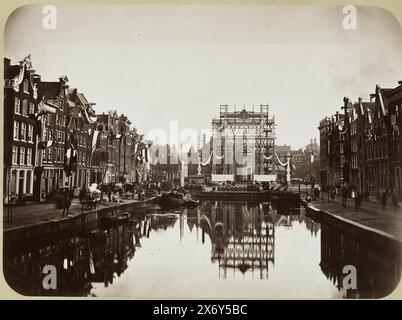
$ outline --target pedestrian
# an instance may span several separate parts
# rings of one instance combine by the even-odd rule
[[[334,200],[335,198],[336,192],[336,188],[333,186],[331,186],[330,189],[331,199]]]
[[[359,208],[359,195],[356,189],[353,186],[351,193],[351,197],[354,201],[355,207],[355,211],[358,212]]]
[[[62,215],[68,216],[69,209],[71,205],[71,193],[70,191],[66,189],[65,192],[65,198],[63,211]]]
[[[109,185],[108,192],[108,197],[110,203],[112,200],[112,189]]]
[[[386,209],[387,197],[388,190],[386,190],[382,192],[381,197],[381,201],[382,209],[384,210]]]
[[[343,183],[341,189],[341,193],[342,207],[345,208],[346,208],[347,196],[347,188],[345,183]]]
[[[397,193],[398,192],[394,189],[393,193],[392,194],[392,202],[394,210],[394,211],[398,211],[397,210],[399,206],[399,201]]]
[[[357,194],[358,204],[358,209],[360,209],[362,204],[364,194],[363,196],[363,193],[358,192]]]

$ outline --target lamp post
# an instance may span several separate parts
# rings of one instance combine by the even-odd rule
[[[287,185],[290,185],[291,180],[290,167],[290,163],[291,155],[289,151],[286,155],[286,179]]]
[[[110,165],[111,168],[112,164],[108,162],[107,161],[104,169],[104,172],[102,176],[101,187],[101,200],[103,200],[103,195],[104,185],[104,181],[107,171],[107,170]]]

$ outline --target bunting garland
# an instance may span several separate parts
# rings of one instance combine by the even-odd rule
[[[200,158],[200,163],[203,167],[204,166],[208,165],[211,160],[212,156],[212,153],[211,153],[207,161],[203,163]]]
[[[287,159],[289,160],[285,163],[281,162],[281,161],[278,156],[277,153],[275,153],[277,160],[280,165],[284,167],[288,166],[289,162],[290,164],[290,159]]]

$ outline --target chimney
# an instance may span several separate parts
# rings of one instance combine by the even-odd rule
[[[344,97],[343,101],[344,103],[345,108],[347,108],[349,102],[349,98],[348,97]]]
[[[360,96],[358,99],[359,104],[363,103],[362,102],[362,98]]]
[[[399,83],[397,84],[402,85],[402,80],[397,82]]]
[[[370,103],[374,102],[373,101],[373,99],[375,99],[376,94],[370,94]]]
[[[8,58],[4,58],[4,64],[5,68],[10,66],[11,62],[12,61]]]

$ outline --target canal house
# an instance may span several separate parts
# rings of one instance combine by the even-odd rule
[[[25,201],[33,198],[34,190],[34,171],[36,152],[38,126],[34,115],[39,101],[38,90],[38,84],[40,77],[32,68],[30,56],[28,56],[17,64],[12,65],[10,59],[4,58],[4,75],[5,79],[4,96],[4,189],[4,198],[6,203],[9,201]]]

